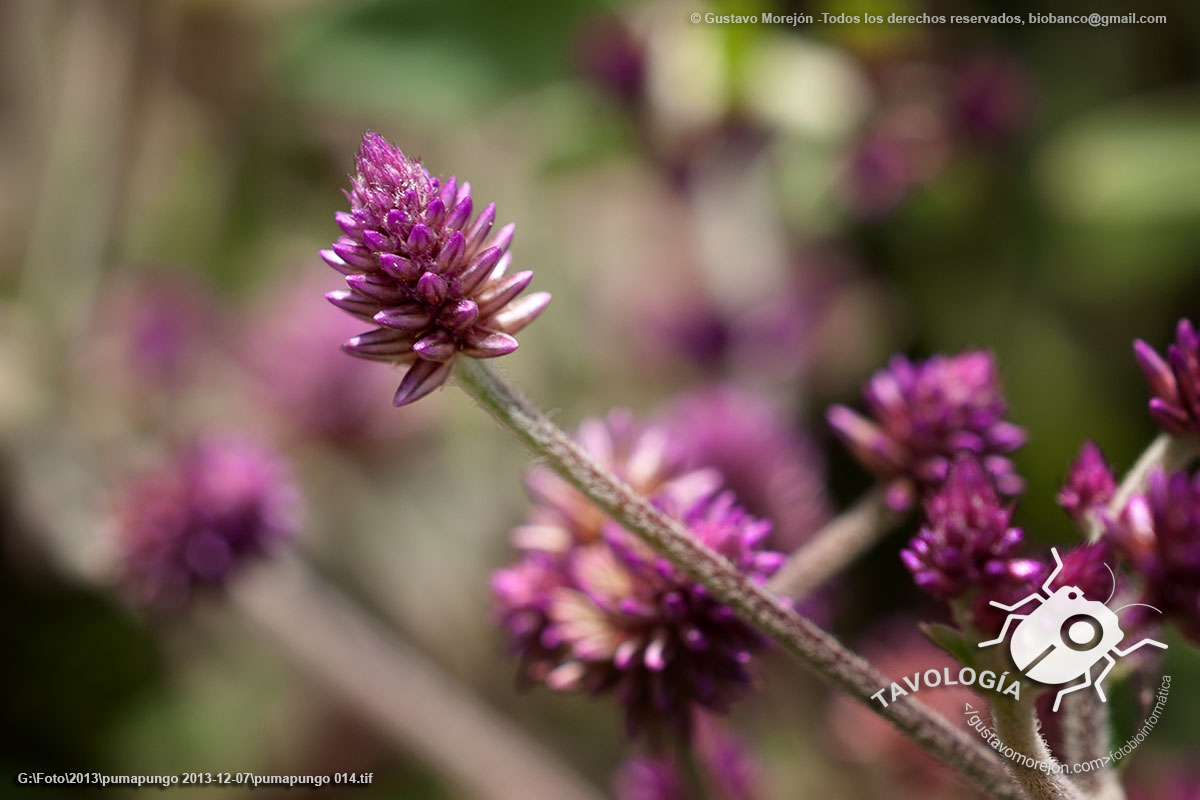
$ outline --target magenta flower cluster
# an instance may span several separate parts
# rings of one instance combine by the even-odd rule
[[[974,454],[1001,495],[1019,494],[1024,485],[1007,456],[1026,442],[1026,432],[1006,419],[1008,409],[993,356],[986,351],[972,351],[953,356],[936,356],[920,362],[896,355],[887,367],[871,377],[863,390],[869,416],[864,416],[844,406],[833,406],[828,413],[828,422],[858,460],[886,483],[888,505],[897,510],[907,509],[938,488],[946,478],[954,455],[964,451]]]
[[[357,357],[410,365],[393,400],[397,406],[413,402],[439,387],[449,375],[456,354],[488,359],[513,352],[519,346],[514,336],[545,309],[551,298],[546,292],[519,297],[533,279],[530,271],[508,274],[514,225],[509,224],[492,234],[496,205],[490,204],[476,216],[469,183],[432,177],[423,166],[374,131],[363,136],[349,193],[350,211],[334,215],[344,234],[321,257],[345,277],[349,288],[327,294],[330,303],[378,327],[346,341],[342,349]]]
[[[1141,339],[1134,343],[1135,355],[1154,395],[1149,402],[1149,413],[1165,431],[1177,435],[1200,433],[1200,335],[1190,320],[1183,319],[1178,322],[1176,341],[1167,348],[1165,359]]]
[[[138,602],[173,606],[189,600],[198,588],[220,584],[243,563],[267,555],[296,533],[299,523],[300,497],[282,461],[264,446],[233,435],[208,435],[189,444],[168,463],[128,484],[121,499],[118,512],[118,534],[123,558],[122,577]]]
[[[764,639],[694,582],[615,523],[599,514],[582,496],[546,470],[535,469],[526,482],[536,502],[527,523],[514,530],[512,539],[520,554],[518,562],[493,576],[496,612],[520,658],[522,679],[561,691],[614,692],[626,711],[627,727],[632,735],[661,724],[687,736],[697,708],[725,713],[751,679],[749,667],[753,654],[764,646]],[[614,412],[605,421],[589,420],[582,425],[576,439],[606,468],[638,489],[666,511],[682,520],[697,538],[727,558],[755,581],[763,582],[781,566],[783,555],[763,547],[772,527],[738,508],[731,493],[718,491],[719,477],[713,470],[687,470],[682,466],[676,445],[662,428],[637,424],[624,412]]]

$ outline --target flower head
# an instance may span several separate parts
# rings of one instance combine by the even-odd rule
[[[1013,557],[1023,538],[1022,530],[1011,526],[1012,508],[1002,504],[990,477],[977,457],[964,454],[955,460],[941,489],[925,501],[925,524],[900,556],[919,587],[936,597],[949,598],[960,596],[971,588],[1027,579],[1039,565]]]
[[[1011,559],[1008,573],[1003,580],[986,585],[974,599],[972,611],[974,625],[978,632],[991,636],[999,632],[1008,613],[990,604],[992,600],[1007,605],[1012,605],[1033,594],[1041,594],[1043,587],[1053,568],[1049,560]],[[1078,587],[1086,599],[1105,603],[1116,593],[1115,575],[1109,566],[1114,560],[1114,554],[1106,539],[1094,543],[1078,545],[1061,556],[1062,568],[1048,587],[1051,592],[1066,586]]]
[[[124,559],[123,576],[141,602],[171,605],[185,602],[199,586],[221,584],[241,563],[267,554],[279,543],[293,536],[298,527],[299,496],[283,465],[272,452],[239,437],[210,435],[187,446],[170,464],[138,478],[126,488],[119,507],[118,536]]]
[[[631,734],[660,722],[686,735],[690,730],[695,709],[701,707],[724,713],[750,678],[747,668],[753,653],[766,644],[761,636],[667,561],[590,506],[577,492],[542,470],[534,470],[527,481],[536,503],[528,522],[513,531],[513,542],[522,554],[515,565],[497,572],[493,579],[497,616],[522,659],[522,679],[563,691],[614,692],[624,707]],[[607,468],[621,476],[686,525],[695,536],[754,579],[763,582],[782,564],[783,555],[763,548],[771,524],[753,518],[735,504],[731,492],[716,492],[717,475],[710,470],[687,471],[672,454],[676,450],[664,430],[634,424],[625,413],[615,413],[603,422],[595,420],[583,424],[576,439]]]
[[[954,356],[936,356],[918,363],[901,356],[894,357],[887,368],[875,373],[863,389],[870,420],[844,406],[833,406],[827,415],[831,426],[859,461],[888,482],[888,505],[903,511],[945,479],[952,457],[964,450],[977,456],[1001,493],[1011,495],[1021,492],[1023,482],[1006,456],[1026,442],[1025,431],[1005,419],[1007,407],[992,354],[974,350]]]
[[[782,550],[793,550],[830,519],[830,508],[825,495],[823,465],[816,450],[798,428],[788,423],[769,398],[728,385],[712,387],[683,397],[667,411],[664,424],[671,429],[684,448],[686,463],[693,468],[712,467],[720,471],[725,486],[734,492],[739,502],[752,514],[773,521],[774,529],[771,544]]]
[[[1168,474],[1160,469],[1151,474],[1146,492],[1133,497],[1118,517],[1106,521],[1114,542],[1144,580],[1144,597],[1139,601],[1155,607],[1174,620],[1183,633],[1200,644],[1200,473],[1189,475],[1186,471]]]
[[[1071,467],[1065,484],[1058,494],[1058,503],[1070,516],[1078,522],[1092,512],[1100,510],[1111,500],[1117,489],[1117,484],[1111,468],[1097,445],[1091,441],[1086,441],[1079,455]]]
[[[761,797],[758,763],[750,756],[743,744],[710,716],[697,714],[692,753],[696,768],[711,800],[755,800]],[[673,755],[644,755],[633,758],[624,764],[616,777],[614,789],[617,800],[696,800],[684,768]]]
[[[1012,138],[1028,121],[1032,104],[1030,78],[1022,64],[1015,59],[996,56],[984,56],[965,64],[956,74],[950,98],[952,118],[957,129],[971,139],[986,144],[1000,144]]]
[[[455,354],[485,359],[510,353],[518,347],[514,335],[538,316],[551,299],[546,292],[518,298],[533,278],[530,271],[507,274],[511,258],[508,252],[516,226],[508,225],[489,237],[496,216],[493,203],[472,219],[473,209],[469,183],[432,177],[419,162],[409,158],[376,132],[365,133],[348,194],[351,210],[334,215],[344,235],[321,254],[326,263],[345,275],[349,288],[325,295],[336,307],[379,326],[347,341],[342,349],[361,358],[411,364],[394,398],[396,406],[420,399],[446,381]]]
[[[1189,319],[1181,319],[1177,326],[1176,342],[1168,346],[1165,360],[1143,340],[1137,340],[1134,344],[1135,355],[1154,395],[1149,402],[1149,411],[1154,420],[1168,433],[1179,435],[1190,433],[1200,433],[1200,335]]]

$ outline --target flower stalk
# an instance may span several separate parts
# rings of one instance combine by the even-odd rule
[[[1195,456],[1200,446],[1200,440],[1194,435],[1178,436],[1161,432],[1146,448],[1124,478],[1107,507],[1107,513],[1113,517],[1118,516],[1132,497],[1146,488],[1150,473],[1156,468],[1160,467],[1169,472],[1182,467]],[[1104,521],[1097,515],[1093,515],[1089,523],[1087,539],[1091,543],[1099,540],[1105,533]]]
[[[1033,693],[1029,693],[1024,700],[1014,700],[1007,698],[993,700],[991,704],[992,716],[995,733],[1003,743],[1018,753],[1027,756],[1040,764],[1055,764],[1055,760],[1040,732]],[[1016,760],[1006,759],[1006,765],[1013,778],[1022,788],[1030,800],[1085,800],[1085,796],[1066,778],[1049,770],[1042,771],[1035,767],[1026,766]]]
[[[537,743],[450,681],[441,670],[383,629],[317,577],[297,558],[259,570],[229,584],[231,602],[286,654],[406,750],[416,754],[466,791],[466,795],[493,800],[521,797],[561,800],[601,800],[602,794]]]
[[[962,730],[915,699],[880,708],[869,698],[888,682],[884,675],[800,614],[767,587],[748,580],[731,563],[695,539],[682,524],[657,509],[625,483],[604,471],[595,460],[541,413],[493,367],[473,359],[460,359],[456,369],[460,384],[469,395],[559,475],[589,498],[595,506],[648,544],[746,620],[772,638],[790,654],[829,683],[876,711],[930,754],[963,774],[989,797],[1005,800],[1017,800],[1023,796],[996,756]]]
[[[887,487],[878,486],[867,493],[852,506],[829,522],[793,553],[767,585],[771,590],[781,595],[797,600],[805,598],[843,570],[874,546],[899,523],[904,516],[887,505]]]

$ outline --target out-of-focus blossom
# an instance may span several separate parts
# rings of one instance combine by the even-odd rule
[[[636,106],[644,95],[646,75],[646,58],[645,45],[624,21],[614,16],[606,16],[588,21],[580,30],[576,38],[575,52],[578,69],[583,76],[629,106]]]
[[[1117,488],[1117,484],[1111,468],[1100,449],[1093,441],[1087,441],[1083,446],[1078,457],[1073,463],[1068,474],[1067,481],[1058,494],[1058,503],[1075,521],[1082,521],[1089,513],[1102,509],[1111,500]]]
[[[1178,626],[1192,641],[1200,643],[1200,473],[1191,476],[1187,471],[1168,474],[1160,469],[1151,474],[1146,491],[1131,498],[1119,516],[1106,522],[1115,544],[1143,579],[1143,596],[1138,600],[1160,610]],[[1141,616],[1156,615],[1148,609],[1135,608]],[[1138,621],[1152,622],[1152,618]]]
[[[971,139],[989,145],[1000,144],[1011,139],[1028,123],[1032,104],[1031,78],[1021,63],[1014,58],[992,55],[977,58],[957,69],[950,95],[950,112],[955,129]]]
[[[342,348],[351,355],[368,359],[411,364],[395,396],[395,405],[411,403],[439,387],[450,374],[452,359],[459,353],[473,358],[491,358],[513,352],[518,346],[514,336],[544,310],[551,298],[546,292],[519,297],[533,278],[530,270],[508,275],[514,225],[507,225],[488,238],[496,215],[493,203],[472,219],[474,207],[468,183],[432,177],[418,161],[409,158],[376,132],[365,133],[348,195],[352,210],[334,215],[344,234],[321,257],[344,276],[350,288],[325,295],[337,308],[380,326],[347,341]]]
[[[685,770],[675,754],[635,757],[622,766],[613,784],[617,800],[733,800],[756,800],[762,797],[759,765],[754,761],[741,742],[709,715],[697,715],[691,751],[697,779],[704,784],[704,798],[697,797],[689,783]]]
[[[497,615],[521,658],[522,679],[562,691],[614,692],[625,709],[629,732],[665,725],[686,735],[699,707],[725,713],[750,679],[748,668],[753,653],[765,644],[761,636],[669,563],[589,505],[582,496],[545,470],[534,469],[527,482],[536,504],[527,523],[514,530],[512,540],[522,555],[515,565],[497,572],[493,579]],[[715,492],[719,479],[713,470],[687,470],[676,455],[678,448],[663,429],[639,426],[620,411],[604,421],[593,420],[583,423],[576,439],[603,467],[623,478],[667,512],[679,518],[699,540],[720,553],[755,581],[763,582],[781,566],[783,555],[763,548],[771,523],[757,520],[736,505],[731,492]]]
[[[842,191],[846,205],[862,217],[875,217],[894,210],[908,194],[914,184],[909,165],[907,149],[904,142],[883,132],[872,132],[861,139],[851,149],[846,165],[842,185]]]
[[[1143,340],[1137,340],[1134,344],[1135,355],[1154,395],[1149,402],[1149,413],[1165,431],[1177,435],[1200,432],[1200,335],[1189,319],[1180,319],[1177,328],[1176,342],[1168,346],[1165,360]]]
[[[1190,762],[1186,767],[1181,763],[1167,765],[1155,764],[1153,770],[1142,769],[1139,775],[1127,778],[1127,790],[1128,800],[1200,800],[1200,774]]]
[[[186,446],[173,461],[132,481],[121,497],[117,519],[119,542],[123,557],[122,578],[138,602],[171,605],[183,604],[200,587],[222,584],[231,572],[244,563],[267,554],[296,533],[299,523],[299,495],[284,465],[275,454],[260,445],[234,435],[208,435]]]
[[[687,464],[693,468],[712,467],[721,473],[725,486],[734,492],[739,502],[752,514],[773,521],[772,546],[790,552],[827,521],[831,512],[825,493],[823,467],[819,454],[801,431],[784,419],[769,398],[729,385],[719,385],[683,397],[668,410],[664,421],[684,447]]]
[[[837,695],[827,708],[826,724],[837,752],[865,770],[878,771],[877,780],[888,787],[886,797],[919,800],[948,800],[961,798],[961,781],[954,771],[935,760],[885,720],[861,704],[843,695]],[[900,619],[868,632],[861,647],[863,653],[880,671],[903,686],[903,678],[932,669],[956,671],[960,665],[949,655],[920,634],[914,620]],[[962,711],[966,703],[980,704],[979,696],[962,684],[922,693],[921,700],[940,713],[964,726]]]
[[[963,450],[976,455],[1001,494],[1019,494],[1024,485],[1007,456],[1027,441],[1025,431],[1005,419],[1008,409],[992,354],[984,351],[972,351],[953,356],[935,356],[925,361],[912,361],[902,356],[893,357],[888,367],[874,374],[863,389],[870,419],[838,404],[829,410],[828,422],[859,461],[888,483],[887,503],[896,510],[907,509],[924,494],[938,487],[945,478],[951,459]]]
[[[147,275],[115,288],[100,306],[96,334],[99,349],[85,354],[88,369],[96,370],[98,380],[124,379],[139,391],[176,391],[190,378],[194,377],[201,355],[220,338],[217,312],[206,288],[197,280],[184,275]]]
[[[252,315],[253,327],[244,338],[248,345],[243,354],[256,393],[295,433],[354,449],[397,436],[400,423],[379,402],[379,396],[394,384],[396,373],[386,364],[358,364],[330,346],[330,342],[351,337],[359,324],[324,303],[316,286],[304,281],[281,295],[272,291],[270,306]]]
[[[938,598],[955,598],[972,589],[1006,583],[1023,581],[1033,575],[1040,566],[1036,561],[1014,558],[1023,538],[1022,530],[1011,526],[1012,508],[1002,504],[979,458],[965,454],[954,460],[943,487],[925,502],[925,521],[918,534],[901,553],[901,558],[921,589]]]

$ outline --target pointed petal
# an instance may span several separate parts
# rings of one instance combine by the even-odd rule
[[[518,343],[515,338],[505,333],[497,332],[472,341],[461,349],[464,354],[476,358],[491,358],[506,355],[518,349]]]
[[[325,293],[325,298],[334,306],[357,317],[370,320],[379,309],[379,304],[368,299],[350,290],[337,290]]]
[[[379,311],[373,315],[373,320],[378,324],[387,328],[412,332],[421,331],[432,323],[432,315],[424,305],[416,303],[408,303],[395,306]]]
[[[523,271],[502,279],[490,285],[476,297],[480,313],[485,316],[502,307],[522,292],[531,282],[533,275],[533,271]]]
[[[523,329],[543,312],[550,302],[552,296],[547,292],[538,292],[514,301],[500,311],[492,315],[489,321],[489,325],[498,330],[511,334],[515,334]]]
[[[439,363],[418,359],[406,373],[394,397],[394,405],[398,407],[411,403],[425,396],[444,383],[451,371],[451,362]]]
[[[412,349],[422,359],[431,361],[442,362],[447,361],[456,353],[457,345],[453,337],[444,330],[437,330],[416,341]]]

